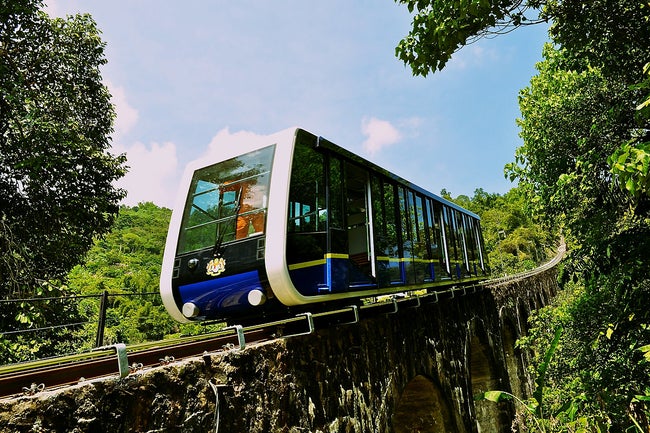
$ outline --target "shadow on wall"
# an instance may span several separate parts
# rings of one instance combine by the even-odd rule
[[[449,405],[443,394],[439,385],[422,375],[418,375],[409,382],[402,393],[398,405],[394,414],[392,423],[395,433],[410,433],[416,431],[422,433],[445,432],[453,432],[457,431]]]

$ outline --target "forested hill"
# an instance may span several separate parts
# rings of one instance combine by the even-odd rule
[[[69,274],[69,286],[75,293],[91,294],[100,293],[104,290],[117,291],[127,291],[136,293],[153,292],[158,290],[160,269],[171,211],[149,202],[132,207],[122,206],[111,232],[102,239],[97,240],[87,255],[85,264],[76,266]]]
[[[82,295],[99,294],[106,290],[110,294],[136,294],[142,296],[131,296],[111,297],[107,317],[105,343],[111,344],[118,342],[135,343],[148,340],[161,339],[166,335],[178,332],[178,326],[167,315],[158,297],[161,264],[171,212],[169,209],[159,207],[152,203],[142,203],[133,207],[122,206],[112,231],[103,238],[96,241],[87,255],[85,264],[76,266],[69,274],[68,286],[73,293]]]
[[[3,332],[13,332],[0,336],[0,364],[71,353],[91,348],[96,344],[100,302],[100,296],[105,292],[109,295],[103,344],[110,344],[119,342],[134,343],[146,340],[161,339],[167,335],[179,332],[179,327],[165,312],[158,294],[161,263],[171,211],[151,203],[143,203],[133,207],[122,206],[110,232],[95,241],[85,258],[85,263],[75,266],[69,273],[66,281],[48,281],[36,288],[34,299],[27,301],[0,304],[0,317]],[[70,325],[54,329],[48,328],[62,325]]]

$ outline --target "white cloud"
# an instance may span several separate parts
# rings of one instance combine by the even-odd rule
[[[265,136],[248,131],[239,131],[232,133],[230,132],[229,127],[225,127],[217,132],[208,145],[207,149],[201,157],[202,158],[207,157],[205,158],[211,157],[218,158],[221,153],[224,146],[233,147],[237,147],[252,140],[256,140]]]
[[[47,0],[47,1],[43,10],[51,17],[57,17],[61,16],[61,14],[59,6],[58,1],[54,0]]]
[[[126,153],[129,172],[121,179],[116,182],[116,186],[127,190],[128,194],[123,203],[131,206],[136,205],[140,202],[151,201],[158,205],[171,208],[174,204],[179,181],[176,145],[172,142],[158,143],[151,143],[151,147],[137,142],[130,146],[114,146],[113,151],[120,153]]]
[[[487,49],[477,43],[466,46],[454,53],[445,70],[465,70],[473,68],[479,68],[496,63],[500,58],[499,53],[497,50],[490,48]]]
[[[139,116],[138,110],[131,106],[128,101],[125,89],[123,87],[114,85],[110,82],[105,82],[112,96],[112,103],[114,104],[116,112],[115,126],[115,137],[119,137],[129,133],[137,123]]]
[[[127,205],[134,206],[141,202],[153,202],[160,206],[173,207],[178,186],[179,174],[176,145],[171,142],[159,143],[153,142],[148,146],[138,141],[129,144],[125,143],[125,137],[131,132],[138,122],[139,114],[138,110],[129,103],[125,89],[110,82],[105,82],[111,94],[116,113],[114,128],[112,152],[118,154],[125,153],[127,158],[128,173],[116,182],[115,186],[127,190],[127,196],[122,202]]]
[[[367,138],[362,144],[364,151],[370,155],[374,155],[384,148],[388,147],[398,142],[402,139],[402,135],[400,131],[388,121],[382,120],[372,117],[371,118],[363,118],[361,128],[362,132]]]

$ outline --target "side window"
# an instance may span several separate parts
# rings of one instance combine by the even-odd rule
[[[429,199],[426,200],[427,206],[426,208],[427,212],[428,240],[431,257],[435,262],[440,262],[442,258],[442,248],[440,236],[439,212],[436,212],[433,201]]]
[[[457,252],[457,246],[456,235],[455,222],[452,214],[453,210],[447,206],[443,205],[443,223],[445,232],[445,236],[448,250],[449,260],[454,261],[458,259]]]
[[[426,239],[425,216],[423,199],[420,195],[415,195],[413,210],[414,214],[414,243],[415,241],[414,250],[414,256],[423,259],[428,259],[429,255],[427,246],[425,241]]]
[[[371,181],[371,187],[374,230],[374,249],[376,257],[375,265],[378,283],[380,287],[386,287],[392,284],[401,284],[403,280],[400,267],[400,247],[398,235],[399,227],[396,216],[398,210],[396,196],[396,186],[387,179],[372,176]]]
[[[468,254],[468,261],[472,262],[476,261],[477,255],[476,247],[477,243],[475,238],[474,221],[472,218],[467,215],[463,215],[464,220],[465,224],[465,232],[466,242]],[[472,272],[474,271],[470,269]]]
[[[458,237],[457,235],[459,253],[460,255],[459,259],[463,264],[462,268],[466,269],[468,265],[468,255],[466,240],[466,230],[465,225],[464,214],[456,210],[454,210],[455,217]]]
[[[373,213],[372,216],[374,227],[374,247],[377,254],[384,255],[387,247],[386,232],[385,203],[382,192],[382,183],[379,177],[375,176],[371,176],[371,193],[372,209]]]
[[[329,162],[330,199],[330,207],[331,217],[330,224],[332,228],[337,228],[341,229],[344,227],[343,218],[343,178],[342,161],[330,155]]]
[[[326,250],[327,226],[327,215],[324,155],[314,149],[313,142],[309,136],[298,136],[295,145],[289,189],[289,198],[287,228],[287,239],[286,254],[288,264],[294,264],[323,258]]]
[[[324,165],[324,156],[305,145],[296,145],[289,192],[288,227],[288,233],[324,231],[326,227],[326,220],[327,216],[325,194]]]
[[[425,213],[423,198],[419,195],[411,191],[409,194],[409,212],[411,216],[413,244],[412,249],[413,264],[412,265],[414,270],[415,282],[418,283],[431,280],[431,273],[428,261],[429,257],[428,246],[426,240]]]
[[[389,257],[400,257],[400,251],[398,239],[398,234],[399,226],[397,225],[396,210],[397,210],[395,192],[395,186],[388,182],[384,183],[383,193],[385,213],[386,229],[385,235],[386,239],[386,246],[384,250],[384,254]]]

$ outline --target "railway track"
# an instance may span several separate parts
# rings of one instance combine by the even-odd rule
[[[137,370],[163,365],[185,358],[237,348],[243,349],[247,345],[275,339],[312,333],[316,328],[355,323],[361,320],[381,314],[392,314],[404,308],[414,307],[476,292],[486,288],[494,288],[512,281],[526,278],[556,266],[565,254],[564,243],[558,250],[557,256],[547,263],[533,270],[511,276],[483,281],[478,285],[454,286],[442,291],[418,292],[395,295],[359,305],[353,305],[315,313],[305,312],[283,320],[247,326],[231,326],[210,334],[144,343],[127,347],[122,344],[99,348],[89,352],[22,363],[0,366],[0,398],[10,398],[22,395],[32,395],[44,390],[75,384],[81,381],[110,376],[125,377]]]
[[[83,381],[112,376],[125,377],[138,370],[163,365],[185,358],[234,349],[241,349],[249,345],[273,339],[308,334],[324,327],[355,323],[361,320],[381,314],[391,314],[403,309],[479,291],[479,285],[470,287],[452,287],[444,291],[390,298],[362,305],[354,305],[316,313],[304,312],[290,318],[266,323],[247,326],[231,326],[216,332],[199,336],[152,342],[130,346],[120,344],[99,348],[89,352],[22,363],[0,366],[0,398],[11,398],[23,395],[32,395],[44,390],[75,384]]]

